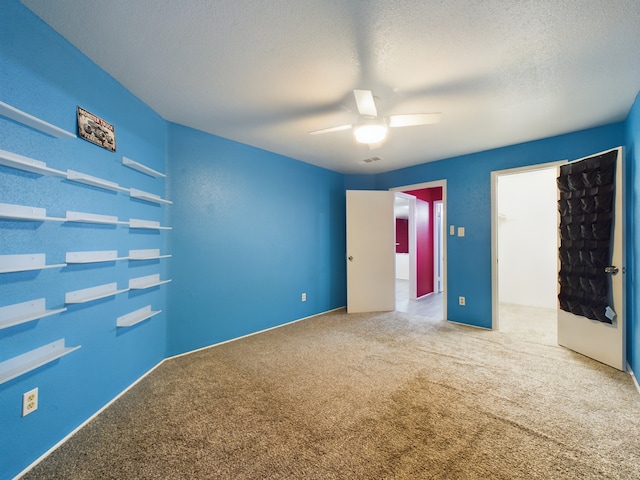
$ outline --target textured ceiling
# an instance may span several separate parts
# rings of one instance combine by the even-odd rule
[[[22,0],[24,4],[165,119],[344,173],[376,173],[458,155],[550,136],[624,120],[640,87],[640,0],[265,0]],[[372,89],[381,115],[442,111],[441,124],[393,129],[383,147],[373,150],[356,143],[350,130],[311,137],[307,132],[357,121],[352,89]],[[380,161],[362,161],[377,156]]]

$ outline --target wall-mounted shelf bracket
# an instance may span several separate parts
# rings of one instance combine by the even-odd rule
[[[151,305],[147,306],[117,318],[117,327],[130,327],[145,320],[154,316],[162,312],[161,310],[157,311],[151,311]]]
[[[56,360],[80,348],[80,346],[70,347],[65,347],[65,340],[64,338],[38,348],[0,363],[0,384],[4,383],[15,378]]]
[[[161,226],[160,227],[160,223],[156,221],[145,220],[139,219],[135,219],[131,218],[129,221],[129,227],[132,229],[148,229],[167,230],[171,230],[173,227]]]
[[[65,218],[49,217],[46,216],[46,209],[28,206],[0,203],[0,219],[22,220],[33,221],[58,221],[62,222],[66,220]]]
[[[69,264],[83,264],[90,263],[109,262],[126,259],[126,257],[119,258],[117,250],[112,250],[110,251],[92,251],[70,252],[66,252],[66,262]]]
[[[55,268],[61,268],[66,266],[66,264],[58,264],[46,265],[46,254],[30,254],[8,255],[0,255],[0,273],[7,273]]]
[[[118,290],[116,282],[69,292],[65,293],[65,304],[81,304],[112,296],[129,291],[129,289]]]
[[[174,202],[161,198],[160,196],[147,192],[133,188],[130,188],[130,197],[154,203],[167,204],[171,204]]]
[[[45,162],[33,159],[0,149],[0,164],[15,169],[43,175],[60,176],[66,176],[65,172],[47,167]]]
[[[160,280],[160,276],[161,275],[157,274],[150,275],[136,278],[129,279],[129,289],[134,290],[138,290],[145,289],[161,285],[172,281],[170,280]]]
[[[76,138],[76,135],[38,118],[16,108],[3,102],[0,102],[0,115],[15,121],[46,134],[60,139],[71,138]]]
[[[161,177],[166,177],[166,175],[147,166],[130,159],[123,157],[122,164],[138,171],[145,174],[156,178]]]
[[[119,221],[116,216],[105,215],[71,211],[66,211],[66,222],[87,223],[96,224],[119,225],[128,225],[128,222],[123,221]]]
[[[51,310],[46,310],[45,298],[38,299],[8,306],[0,307],[0,329],[8,328],[17,325],[25,323],[66,311],[66,308]]]
[[[88,185],[107,190],[118,192],[127,192],[130,190],[114,182],[109,181],[96,177],[91,176],[83,173],[68,169],[66,172],[66,176],[67,180]]]
[[[157,259],[168,258],[172,255],[160,255],[160,249],[144,249],[140,250],[129,250],[129,260],[153,260]]]

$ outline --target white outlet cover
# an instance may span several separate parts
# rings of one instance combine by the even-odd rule
[[[458,227],[458,236],[460,237],[464,237],[465,235],[465,227]]]
[[[23,417],[37,410],[38,406],[38,387],[37,387],[23,394],[23,402],[22,415]]]

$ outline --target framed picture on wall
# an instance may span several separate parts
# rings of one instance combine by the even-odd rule
[[[80,137],[90,142],[114,152],[116,151],[115,131],[114,126],[93,114],[78,106],[77,109],[78,133]]]

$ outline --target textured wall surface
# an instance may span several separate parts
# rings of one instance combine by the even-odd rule
[[[638,193],[640,189],[640,170],[638,166],[640,159],[640,93],[631,110],[627,120],[626,182],[627,190],[626,204],[627,208],[627,240],[626,244],[627,284],[627,311],[629,320],[627,324],[627,357],[631,368],[637,376],[640,372],[640,314],[639,309],[640,303],[637,299],[640,295],[640,288],[635,280],[637,273],[640,268],[640,257],[637,252],[640,247],[640,242],[638,236],[638,221],[637,216],[639,211],[638,200]]]
[[[0,362],[63,338],[68,345],[82,348],[52,363],[0,385],[0,478],[11,478],[164,358],[166,339],[166,291],[171,284],[145,290],[125,293],[80,305],[67,305],[67,312],[0,330]],[[116,154],[81,139],[56,139],[0,116],[0,149],[43,161],[50,167],[63,171],[70,169],[165,197],[165,182],[121,165],[123,155],[164,172],[167,123],[102,71],[16,1],[0,5],[0,100],[71,132],[76,132],[76,107],[80,105],[116,126]],[[117,250],[120,257],[127,257],[129,249],[167,249],[167,231],[132,231],[126,226],[0,220],[0,255],[45,253],[48,265],[64,263],[67,252]],[[127,195],[68,181],[61,177],[43,176],[0,166],[0,202],[45,208],[49,217],[65,217],[66,210],[114,216],[122,220],[137,218],[166,223],[168,207],[132,199]],[[47,309],[65,308],[65,292],[116,282],[119,289],[127,288],[129,279],[159,273],[165,279],[167,259],[137,262],[121,261],[75,265],[62,268],[0,274],[0,307],[45,297]],[[128,329],[116,328],[116,318],[147,305],[163,313]],[[22,418],[22,393],[39,387],[39,409]]]
[[[169,130],[170,190],[174,203],[170,221],[175,228],[171,236],[172,263],[171,274],[175,282],[170,298],[169,354],[176,354],[257,331],[345,305],[346,300],[345,233],[345,196],[342,175],[271,153],[177,125],[171,125]],[[301,293],[307,293],[307,302],[301,302]]]

